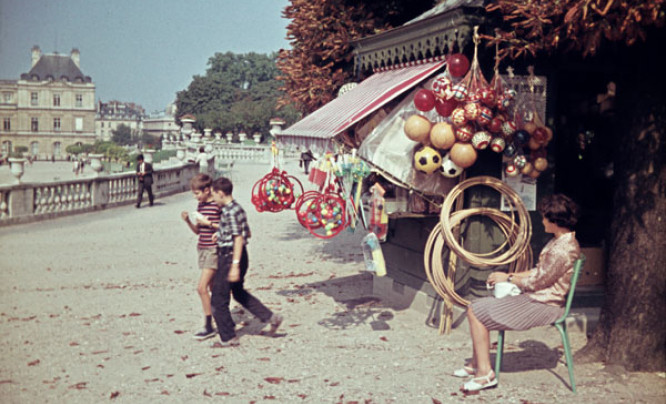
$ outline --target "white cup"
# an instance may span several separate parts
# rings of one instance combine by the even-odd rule
[[[488,289],[493,290],[493,295],[497,298],[502,298],[508,296],[515,296],[520,294],[521,290],[515,284],[508,282],[498,282],[493,286],[487,285]]]

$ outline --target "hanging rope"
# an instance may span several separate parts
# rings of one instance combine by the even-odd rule
[[[470,303],[455,292],[454,278],[447,275],[455,271],[451,259],[445,269],[442,258],[445,244],[449,251],[473,266],[480,268],[489,268],[509,264],[509,272],[522,271],[532,267],[532,252],[529,246],[532,230],[529,214],[519,195],[510,187],[494,177],[480,176],[465,180],[454,187],[445,198],[440,215],[440,221],[431,232],[426,244],[424,255],[424,264],[427,277],[439,295],[444,298],[448,297],[457,305],[466,306]],[[463,221],[473,216],[484,216],[493,220],[505,236],[505,241],[493,251],[486,253],[475,253],[465,250],[454,235]],[[497,209],[485,207],[469,208],[452,212],[453,206],[467,188],[478,185],[487,186],[497,191],[505,198],[510,214],[505,213]]]

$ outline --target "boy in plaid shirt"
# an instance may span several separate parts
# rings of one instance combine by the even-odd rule
[[[218,269],[215,274],[211,294],[212,313],[218,328],[221,342],[215,342],[212,347],[222,347],[239,345],[239,340],[235,333],[235,325],[229,311],[230,291],[235,300],[263,322],[271,323],[269,334],[274,334],[283,320],[282,316],[274,313],[264,305],[255,297],[244,289],[244,280],[249,264],[249,260],[246,246],[251,235],[245,211],[232,197],[233,185],[229,179],[223,177],[215,180],[212,185],[212,193],[213,199],[221,208],[219,231],[215,234],[218,248]]]

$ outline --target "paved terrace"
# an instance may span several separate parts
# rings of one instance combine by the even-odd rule
[[[195,209],[195,200],[187,192],[157,200],[155,207],[138,209],[128,206],[0,229],[0,403],[94,403],[99,402],[156,403],[208,402],[214,400],[227,403],[396,403],[480,402],[537,403],[562,402],[599,403],[624,402],[664,402],[666,384],[661,374],[603,372],[601,364],[579,365],[575,368],[579,394],[573,395],[567,387],[567,370],[558,353],[559,337],[554,329],[543,328],[522,332],[509,332],[501,387],[466,397],[459,391],[462,382],[448,374],[470,356],[471,346],[464,321],[449,336],[439,336],[436,328],[426,324],[426,314],[395,306],[372,296],[372,276],[359,272],[363,264],[359,243],[364,234],[344,232],[333,240],[317,240],[298,225],[293,212],[257,213],[249,202],[251,185],[270,170],[267,165],[237,165],[232,177],[236,184],[235,197],[246,207],[253,233],[250,245],[251,268],[246,284],[263,302],[286,317],[279,334],[272,338],[261,333],[261,324],[238,308],[234,309],[242,342],[238,348],[212,349],[209,342],[196,342],[190,335],[201,327],[201,309],[195,286],[199,274],[195,264],[196,237],[180,219],[180,211]],[[572,333],[572,345],[576,350],[586,342],[582,333]],[[290,173],[300,171],[293,160],[285,166]]]

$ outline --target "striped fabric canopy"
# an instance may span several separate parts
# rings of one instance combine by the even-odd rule
[[[430,61],[408,64],[404,67],[382,71],[374,74],[349,91],[339,96],[327,104],[286,129],[277,135],[279,140],[285,143],[320,149],[328,149],[330,140],[401,94],[407,91],[437,71],[445,64],[444,60]]]

